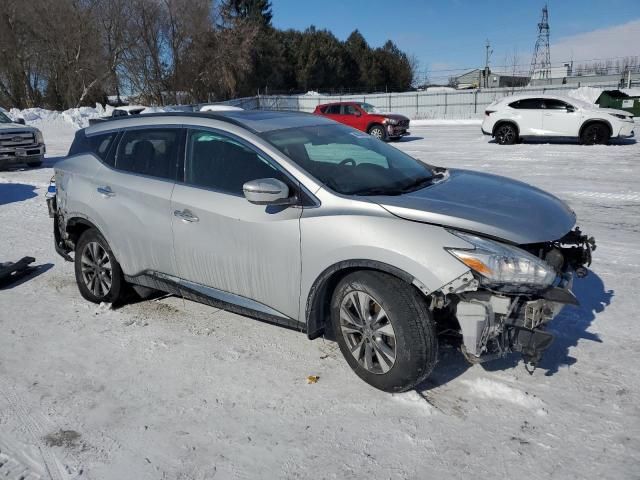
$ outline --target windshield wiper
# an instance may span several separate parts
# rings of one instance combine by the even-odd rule
[[[400,192],[405,193],[412,192],[420,189],[432,183],[435,177],[431,176],[432,177],[425,177],[419,178],[404,186],[400,190]]]
[[[356,191],[350,194],[360,196],[377,195],[399,195],[403,192],[395,188],[388,188],[374,187],[372,188],[368,188]]]

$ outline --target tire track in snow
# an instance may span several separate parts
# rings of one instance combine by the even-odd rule
[[[636,201],[640,202],[640,193],[635,192],[625,193],[609,193],[599,192],[579,191],[574,192],[565,192],[566,195],[583,198],[590,198],[610,200],[619,201]]]

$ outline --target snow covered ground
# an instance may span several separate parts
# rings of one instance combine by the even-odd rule
[[[568,309],[550,327],[558,336],[539,369],[530,376],[515,356],[481,366],[468,366],[457,352],[443,347],[435,374],[415,392],[392,396],[370,388],[351,372],[335,344],[320,339],[310,342],[301,334],[172,297],[132,304],[113,310],[85,302],[74,284],[73,266],[55,255],[44,196],[53,165],[67,150],[75,128],[63,118],[33,121],[43,130],[49,153],[43,169],[0,171],[0,262],[35,255],[39,268],[37,274],[0,292],[0,477],[71,479],[218,479],[289,478],[293,479],[408,478],[604,478],[619,479],[640,478],[640,350],[638,346],[640,206],[640,144],[630,142],[592,147],[557,143],[498,146],[480,134],[478,125],[432,125],[412,127],[412,136],[394,145],[431,164],[475,169],[514,177],[548,190],[572,203],[585,230],[599,241],[591,274],[574,285],[582,306]],[[319,375],[318,383],[306,384],[307,375]]]

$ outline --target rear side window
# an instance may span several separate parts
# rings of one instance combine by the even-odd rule
[[[533,98],[531,99],[525,99],[519,100],[508,105],[512,108],[519,109],[543,109],[543,103],[542,99]]]
[[[129,172],[167,179],[175,179],[176,169],[180,148],[181,129],[140,129],[125,131],[119,143],[115,161],[115,168]]]
[[[338,103],[337,105],[330,105],[327,107],[326,108],[324,113],[329,114],[340,114],[340,111],[341,107]]]
[[[92,153],[94,154],[105,162],[110,149],[116,136],[116,132],[111,132],[103,134],[94,135],[87,137],[85,134],[84,130],[80,130],[76,134],[68,155],[70,156],[85,153]]]
[[[233,138],[209,131],[191,130],[188,135],[185,177],[185,183],[196,186],[208,188],[221,192],[236,195],[243,195],[243,184],[249,181],[266,178],[275,178],[285,182],[285,175],[268,160],[264,158],[255,151],[247,147]]]

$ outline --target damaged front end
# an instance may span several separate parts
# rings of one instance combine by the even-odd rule
[[[431,307],[440,324],[449,326],[448,331],[454,330],[461,337],[463,354],[473,364],[503,356],[511,352],[520,352],[526,364],[535,367],[553,340],[553,336],[544,329],[566,304],[578,305],[578,301],[571,291],[574,275],[581,277],[587,274],[595,244],[594,239],[585,236],[577,227],[559,240],[527,245],[514,246],[470,234],[454,231],[450,232],[470,243],[470,248],[446,249],[472,271],[433,293]]]

